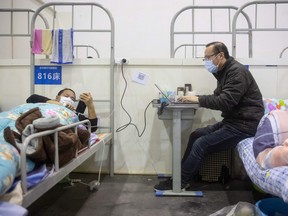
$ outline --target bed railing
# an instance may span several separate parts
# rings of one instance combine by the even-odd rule
[[[0,8],[0,11],[1,15],[5,16],[5,14],[8,14],[10,22],[10,26],[9,24],[6,32],[4,29],[0,32],[0,37],[10,37],[12,38],[11,43],[11,51],[12,59],[14,58],[13,43],[13,38],[16,37],[27,37],[27,38],[31,37],[31,19],[35,11],[31,9],[22,9],[10,8],[12,9],[6,8],[7,9]],[[25,22],[23,25],[27,27],[19,29],[23,29],[23,32],[18,32],[20,33],[15,32],[15,26],[17,21],[15,18],[16,13],[18,15],[23,14],[27,16],[27,23],[23,20],[21,21]],[[43,23],[45,29],[49,29],[49,25],[48,22],[45,17],[41,14],[38,15],[41,19]],[[4,25],[1,27],[4,28]]]
[[[90,45],[75,45],[72,47],[76,48],[74,49],[75,53],[75,58],[78,58],[79,54],[79,47],[80,49],[83,48],[86,50],[86,58],[90,58],[92,57],[93,59],[93,55],[90,54],[96,54],[96,57],[99,58],[100,58],[100,55],[97,49],[94,47]]]
[[[59,171],[59,158],[58,137],[58,132],[69,128],[74,129],[74,130],[77,135],[77,127],[82,124],[87,124],[88,126],[88,131],[91,132],[91,124],[89,120],[85,120],[68,125],[62,126],[52,130],[48,130],[32,134],[25,139],[22,145],[21,152],[21,184],[23,192],[23,194],[27,193],[27,178],[26,180],[27,174],[26,162],[27,163],[26,157],[26,153],[28,145],[33,139],[53,134],[54,137],[55,153],[54,171],[57,172]],[[89,143],[88,148],[90,145]],[[78,154],[74,155],[77,156],[77,155]]]
[[[285,51],[288,50],[288,47],[287,47],[283,49],[280,54],[279,58],[282,58]]]
[[[232,25],[232,56],[236,57],[237,45],[237,39],[236,35],[241,33],[259,31],[265,32],[270,31],[288,31],[288,26],[286,27],[280,27],[278,21],[279,16],[278,15],[278,11],[280,7],[280,5],[287,4],[288,6],[288,1],[286,0],[272,0],[270,1],[255,1],[249,2],[240,7],[239,8],[235,14],[233,18]],[[273,26],[269,27],[259,27],[257,18],[258,16],[259,5],[268,5],[272,7],[274,7],[274,17],[269,16],[269,20],[273,19],[274,21]],[[239,14],[243,14],[244,10],[248,8],[250,6],[254,6],[253,14],[255,15],[254,23],[253,27],[249,26],[248,27],[248,28],[237,27],[237,23],[239,16]],[[249,40],[249,57],[251,58],[253,57],[252,48],[252,40]],[[287,20],[285,22],[287,25]],[[249,8],[251,11],[251,7]],[[266,43],[265,46],[267,45]]]
[[[197,53],[198,47],[204,47],[207,43],[212,41],[207,41],[200,39],[196,39],[196,35],[200,36],[211,35],[232,35],[232,21],[233,13],[231,12],[236,12],[238,8],[233,6],[189,6],[182,9],[175,14],[171,22],[170,29],[170,57],[175,59],[175,54],[180,48],[184,48],[185,57],[187,57],[187,48],[190,47],[191,49],[191,54],[193,58],[198,57]],[[183,13],[191,10],[191,29],[187,31],[175,31],[175,23]],[[195,20],[196,16],[196,12],[209,12],[209,23],[204,24],[210,27],[209,31],[201,31],[196,29],[195,26],[196,25]],[[216,11],[220,11],[224,13],[223,11],[227,11],[227,19],[221,19],[223,22],[227,22],[228,28],[227,30],[215,30],[214,18]],[[189,35],[191,36],[190,41],[192,42],[186,43],[181,43],[176,48],[175,41],[175,36],[182,36]],[[247,23],[249,29],[251,27],[251,23],[249,18],[246,13],[242,12],[242,14]],[[241,34],[247,34],[250,42],[251,38],[252,39],[250,30],[245,32],[241,32]],[[200,53],[203,55],[203,52]]]
[[[71,26],[69,27],[73,29],[74,34],[81,33],[109,33],[110,35],[110,60],[111,82],[113,78],[113,84],[114,80],[113,72],[114,70],[114,34],[114,20],[111,14],[107,9],[100,5],[96,3],[81,2],[62,2],[54,3],[56,2],[52,2],[43,5],[36,10],[35,13],[32,18],[31,25],[31,32],[33,32],[35,28],[35,23],[38,16],[44,9],[52,7],[55,12],[57,6],[66,7],[70,7],[71,9],[71,13],[70,20]],[[91,13],[91,17],[90,24],[88,28],[76,28],[75,22],[74,21],[75,13],[75,9],[76,7],[80,7],[82,6],[86,6],[90,7]],[[109,28],[105,28],[97,29],[94,26],[93,20],[94,14],[94,8],[97,8],[102,10],[107,16],[109,18],[110,24]],[[35,82],[34,81],[34,70],[35,60],[35,56],[31,51],[31,83]],[[52,28],[54,29],[55,27],[56,13],[54,16]],[[33,85],[31,85],[31,94],[33,94],[35,90]],[[31,43],[33,40],[33,34],[31,34]],[[112,89],[113,87],[115,85],[112,85]]]

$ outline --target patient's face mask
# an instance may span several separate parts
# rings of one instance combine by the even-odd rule
[[[73,105],[71,106],[75,107],[75,103],[70,97],[66,97],[62,96],[60,98],[60,103],[61,103],[65,106],[68,104]]]
[[[204,65],[207,70],[212,73],[217,73],[218,69],[218,67],[214,64],[212,60],[211,60],[208,59],[204,61]]]

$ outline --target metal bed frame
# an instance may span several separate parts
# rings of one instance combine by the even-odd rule
[[[182,9],[175,14],[171,22],[170,27],[170,58],[174,58],[177,51],[181,48],[185,47],[185,58],[186,56],[186,51],[187,47],[192,47],[192,58],[197,57],[197,47],[204,47],[205,44],[200,43],[195,40],[195,35],[208,35],[208,34],[212,35],[217,34],[221,35],[228,34],[233,34],[232,29],[232,23],[231,21],[232,17],[231,10],[236,12],[238,8],[233,6],[189,6]],[[210,15],[210,31],[197,31],[194,29],[195,23],[195,11],[199,11],[208,10]],[[228,11],[228,19],[227,17],[228,25],[228,31],[213,31],[214,27],[213,22],[213,13],[217,10],[223,10]],[[178,18],[186,11],[191,11],[192,30],[188,31],[175,31],[175,24]],[[191,35],[192,43],[185,43],[178,45],[180,46],[175,47],[175,35]],[[246,13],[242,12],[242,14],[247,22],[248,27],[251,28],[252,25],[250,20]],[[250,42],[252,39],[252,35],[250,31],[245,32],[239,32],[239,34],[247,34]]]
[[[288,47],[287,47],[283,49],[280,54],[279,58],[282,58],[285,51],[288,50]]]
[[[58,132],[69,128],[73,129],[77,134],[77,127],[81,124],[88,124],[89,130],[91,132],[91,125],[89,120],[83,120],[85,121],[78,122],[68,125],[62,126],[52,130],[48,130],[37,133],[32,134],[26,138],[23,143],[23,147],[21,150],[21,185],[23,192],[23,201],[22,206],[27,207],[30,205],[51,188],[86,160],[102,147],[103,149],[105,145],[112,138],[112,134],[105,134],[101,140],[93,144],[86,149],[82,152],[76,152],[76,157],[71,161],[67,164],[62,167],[59,167]],[[45,179],[30,190],[27,189],[27,179],[26,181],[27,174],[26,161],[26,150],[28,145],[33,139],[49,135],[53,135],[55,144],[55,161],[52,173]],[[97,186],[96,184],[93,189]]]
[[[27,37],[31,38],[31,29],[30,24],[31,26],[31,21],[32,15],[36,12],[34,11],[36,10],[20,8],[22,9],[14,8],[10,8],[6,9],[0,8],[0,13],[9,13],[10,17],[10,25],[9,32],[5,33],[0,33],[0,37],[12,37],[10,38],[19,37]],[[27,15],[27,25],[26,32],[19,33],[15,33],[14,31],[14,27],[15,21],[14,16],[15,14],[19,14],[22,13],[26,13]],[[97,49],[90,45],[72,45],[75,49],[75,57],[78,58],[78,54],[80,49],[85,48],[86,50],[86,58],[87,58],[92,55],[88,54],[92,53],[98,58],[100,58],[100,55]],[[49,29],[49,24],[46,18],[41,14],[39,14],[40,18],[41,18],[44,25],[45,29]],[[14,53],[12,48],[12,54],[11,58],[13,59],[14,57]],[[54,13],[56,12],[52,10]],[[13,43],[13,41],[10,42]]]
[[[75,58],[78,58],[78,52],[80,47],[80,49],[82,48],[86,49],[86,58],[92,57],[94,57],[88,54],[90,54],[89,50],[93,50],[91,51],[96,54],[97,58],[100,58],[100,55],[97,49],[94,47],[90,45],[75,45],[72,47],[76,48],[75,53]]]
[[[31,18],[34,13],[35,15],[35,11],[31,9],[19,9],[13,8],[9,9],[9,8],[6,9],[0,8],[0,13],[8,13],[10,16],[10,29],[9,33],[0,33],[0,37],[11,37],[12,39],[11,43],[11,47],[13,47],[13,38],[16,37],[31,37]],[[26,32],[20,33],[15,33],[14,30],[15,21],[14,20],[14,14],[18,13],[16,14],[24,13],[22,14],[27,14],[27,25]],[[41,14],[39,14],[39,16],[43,22],[46,29],[49,29],[49,25],[48,22],[45,17]],[[12,55],[12,59],[14,58],[14,54],[13,49],[11,51]]]
[[[288,31],[288,27],[283,28],[279,28],[277,25],[277,7],[282,4],[288,4],[288,0],[271,0],[269,1],[255,1],[249,2],[241,6],[236,12],[233,18],[232,25],[232,56],[236,58],[237,45],[236,47],[237,42],[236,39],[236,34],[248,32],[251,37],[251,40],[249,40],[249,58],[253,58],[252,47],[252,32],[255,31],[260,31],[264,32],[271,31]],[[273,6],[274,4],[274,24],[272,27],[268,28],[260,28],[257,26],[258,22],[257,21],[258,9],[258,5],[269,5]],[[237,23],[239,14],[244,12],[244,9],[248,8],[248,6],[254,6],[255,8],[254,9],[255,17],[254,27],[250,26],[247,27],[249,28],[237,28]],[[272,16],[271,19],[273,18]]]

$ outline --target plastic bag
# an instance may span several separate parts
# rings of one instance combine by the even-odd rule
[[[227,206],[214,213],[209,215],[210,216],[261,216],[257,210],[257,207],[254,205],[250,203],[246,202],[239,202],[235,205]]]

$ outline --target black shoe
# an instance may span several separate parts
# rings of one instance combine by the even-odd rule
[[[173,181],[172,179],[168,179],[164,181],[160,181],[159,184],[155,185],[154,188],[155,191],[159,190],[163,191],[168,190],[172,190],[173,186]],[[181,183],[181,189],[185,191],[185,189],[189,188],[190,184],[187,184]]]

